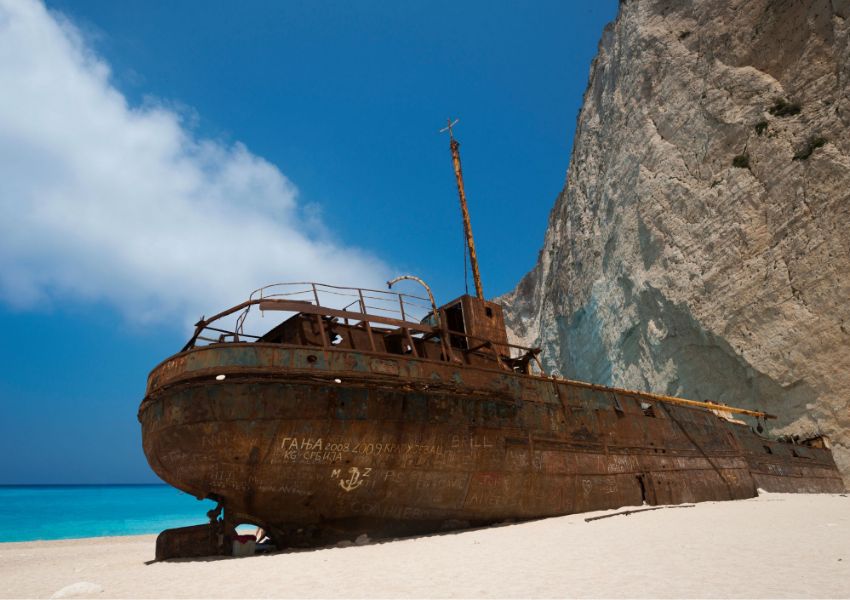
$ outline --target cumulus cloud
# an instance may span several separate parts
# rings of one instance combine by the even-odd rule
[[[386,280],[386,265],[366,252],[336,243],[298,205],[296,187],[273,165],[252,153],[243,145],[200,139],[182,124],[179,114],[160,105],[130,106],[126,98],[110,83],[109,66],[90,49],[74,26],[35,1],[0,0],[0,296],[9,304],[26,307],[63,298],[110,303],[136,319],[186,318],[212,312],[241,300],[252,289],[273,281],[315,280],[376,287]]]

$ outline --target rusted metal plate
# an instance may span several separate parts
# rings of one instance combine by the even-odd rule
[[[548,379],[401,356],[390,359],[357,350],[298,347],[253,343],[202,347],[162,363],[151,375],[149,392],[140,409],[145,454],[154,470],[167,482],[197,497],[214,497],[222,501],[229,524],[245,522],[264,526],[280,545],[308,545],[363,533],[378,537],[514,519],[533,518],[630,505],[725,500],[755,496],[757,486],[770,491],[836,492],[844,489],[829,450],[764,440],[749,428],[727,421],[708,411]]]

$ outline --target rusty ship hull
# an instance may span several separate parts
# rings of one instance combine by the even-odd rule
[[[213,498],[223,505],[229,526],[247,522],[266,528],[279,545],[316,545],[365,533],[373,537],[403,535],[519,519],[530,519],[625,506],[739,499],[756,496],[758,489],[780,492],[842,492],[844,486],[828,448],[767,440],[745,425],[700,408],[663,402],[649,394],[491,368],[364,350],[255,342],[217,344],[189,349],[164,361],[152,371],[139,413],[145,453],[153,470],[166,482],[199,498]]]

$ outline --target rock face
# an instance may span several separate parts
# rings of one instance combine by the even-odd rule
[[[580,113],[566,185],[555,204],[537,265],[503,300],[514,340],[543,348],[547,369],[567,377],[761,409],[780,416],[768,424],[770,434],[828,434],[846,483],[850,483],[850,40],[850,0],[720,0],[695,2],[639,0],[621,3],[619,15],[604,31]]]

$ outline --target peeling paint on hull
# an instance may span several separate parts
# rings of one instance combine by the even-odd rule
[[[169,358],[152,371],[139,413],[145,454],[153,470],[168,483],[199,498],[221,499],[229,522],[262,524],[284,545],[313,545],[366,533],[372,537],[417,533],[516,519],[529,519],[640,504],[668,504],[753,497],[758,489],[787,492],[838,492],[844,489],[829,449],[769,441],[745,426],[733,423],[705,410],[656,402],[641,395],[540,377],[402,356],[390,358],[361,351],[255,343],[229,343],[192,349]]]

